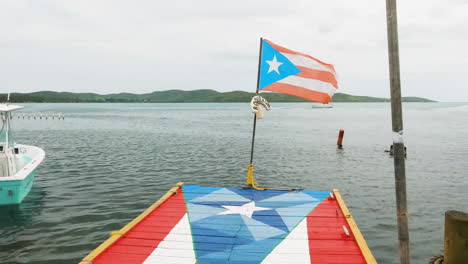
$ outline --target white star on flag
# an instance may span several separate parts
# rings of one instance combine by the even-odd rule
[[[237,214],[244,215],[250,218],[252,218],[252,216],[255,211],[271,210],[273,209],[269,208],[259,207],[255,206],[255,202],[251,202],[240,206],[221,206],[227,209],[228,210],[217,214],[220,215]]]
[[[274,58],[270,61],[266,60],[266,61],[269,65],[270,66],[268,72],[269,73],[273,71],[274,71],[279,74],[280,74],[279,71],[278,67],[284,63],[282,63],[277,61],[276,55],[274,55]]]

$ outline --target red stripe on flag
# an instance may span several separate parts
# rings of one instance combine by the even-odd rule
[[[273,48],[282,53],[296,54],[299,55],[309,58],[316,61],[321,64],[330,69],[336,72],[333,65],[331,64],[326,63],[315,58],[309,55],[295,51],[285,48],[274,43],[268,40],[266,40]]]
[[[303,98],[309,100],[319,102],[325,104],[329,102],[331,98],[328,94],[307,89],[297,86],[276,82],[263,88],[262,90],[276,92],[290,95]]]
[[[185,203],[182,191],[178,192],[160,205],[138,224],[93,260],[93,264],[134,264],[143,263],[159,244],[176,225],[186,213]]]
[[[301,71],[298,75],[297,73],[296,76],[306,78],[320,80],[320,81],[327,82],[331,84],[336,88],[338,88],[338,83],[336,79],[334,74],[326,71],[322,71],[308,68],[305,67],[297,66]]]
[[[343,225],[350,231],[351,230],[336,200],[329,198],[325,198],[307,217],[307,222],[311,263],[346,264],[365,264],[366,262],[356,241],[353,234],[346,236],[342,228]]]

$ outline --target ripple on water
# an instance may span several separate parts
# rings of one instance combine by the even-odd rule
[[[209,186],[238,186],[244,183],[249,154],[251,135],[251,115],[246,104],[69,104],[39,104],[29,106],[28,112],[43,109],[66,112],[68,117],[64,122],[14,121],[15,138],[18,142],[40,146],[46,150],[46,159],[38,171],[36,181],[30,194],[20,206],[0,207],[0,263],[64,264],[77,262],[108,237],[110,231],[119,229],[149,206],[178,181]],[[265,186],[330,190],[336,188],[340,190],[379,263],[386,264],[398,264],[393,166],[393,161],[384,151],[391,143],[391,133],[388,104],[338,104],[330,111],[310,110],[308,104],[273,104],[274,110],[258,123],[255,156],[255,170],[257,179]],[[446,209],[468,210],[466,173],[468,165],[464,160],[468,153],[467,115],[453,115],[454,111],[463,111],[465,106],[453,109],[442,104],[423,105],[417,104],[405,105],[405,132],[409,153],[407,161],[408,193],[413,263],[426,263],[430,256],[440,253],[442,248],[443,214]],[[342,127],[346,131],[343,151],[335,148],[337,131]]]

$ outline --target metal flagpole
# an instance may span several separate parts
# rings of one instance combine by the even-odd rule
[[[392,122],[394,154],[395,184],[397,211],[398,234],[399,242],[400,264],[410,264],[409,239],[408,224],[407,205],[406,184],[405,161],[403,134],[403,124],[402,115],[401,92],[399,54],[397,18],[397,13],[396,0],[386,0],[387,21],[388,46],[391,98]]]
[[[252,136],[251,149],[250,162],[248,166],[247,179],[247,186],[250,187],[256,188],[255,185],[253,174],[253,161],[254,147],[256,131],[256,113],[254,113],[253,116],[253,132]],[[259,93],[260,71],[261,69],[261,59],[263,43],[263,38],[260,38],[260,47],[259,52],[258,71],[257,78],[256,95],[260,94]]]

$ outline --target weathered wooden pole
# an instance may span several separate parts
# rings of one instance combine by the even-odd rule
[[[444,247],[444,264],[463,264],[468,263],[468,214],[458,211],[447,211],[445,214],[445,224]]]
[[[398,239],[399,239],[400,264],[410,264],[409,238],[408,225],[407,204],[406,185],[405,160],[403,136],[402,103],[401,105],[401,88],[400,75],[399,56],[398,33],[396,0],[386,0],[387,22],[388,47],[390,82],[391,98],[392,122],[394,153],[395,185],[397,209]]]

